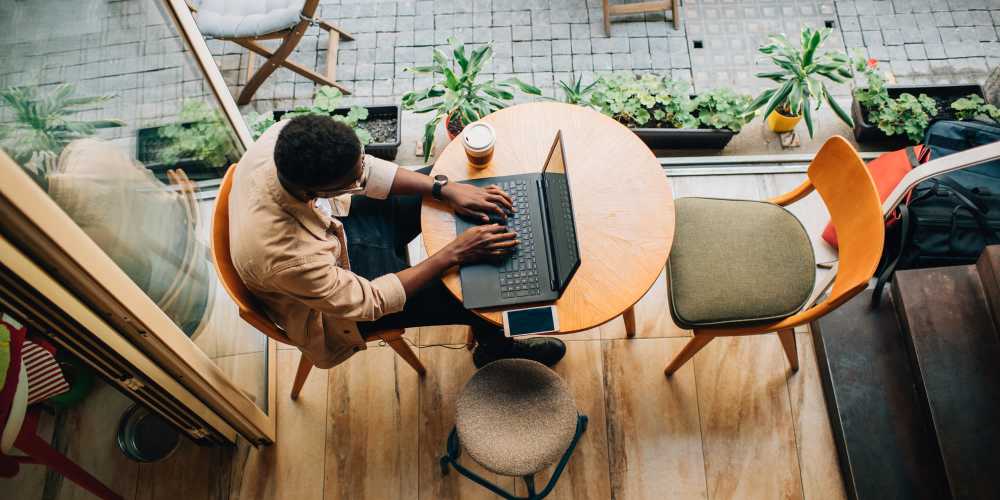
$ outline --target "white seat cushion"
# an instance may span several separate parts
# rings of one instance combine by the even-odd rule
[[[197,11],[194,16],[203,35],[221,38],[248,37],[265,35],[290,28],[300,21],[300,15],[305,0],[201,0]]]

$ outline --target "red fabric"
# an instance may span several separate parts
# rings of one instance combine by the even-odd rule
[[[53,354],[36,343],[27,339],[24,343],[22,358],[26,368],[28,383],[28,404],[32,404],[69,391],[70,388]]]
[[[884,154],[868,163],[867,167],[874,180],[881,201],[885,201],[904,176],[912,169],[911,162],[907,155],[907,148]],[[838,243],[835,229],[830,221],[821,235],[827,243],[836,248]],[[913,146],[916,157],[926,162],[925,158],[920,158],[923,153],[922,145]],[[888,225],[892,224],[895,220],[890,220]]]

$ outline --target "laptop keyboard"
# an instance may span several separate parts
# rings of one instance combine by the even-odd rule
[[[528,202],[528,190],[529,184],[527,180],[504,181],[498,185],[511,196],[516,211],[507,219],[507,227],[518,235],[520,243],[501,267],[499,275],[501,298],[513,298],[537,295],[540,291],[538,272],[535,256],[535,241],[533,231],[532,216]]]

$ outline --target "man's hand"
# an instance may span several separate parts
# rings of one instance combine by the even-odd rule
[[[506,220],[508,211],[513,211],[512,198],[497,186],[493,185],[483,188],[461,183],[449,183],[442,189],[442,197],[449,202],[457,214],[487,222],[490,220],[489,214],[494,214],[502,220]]]
[[[440,251],[448,257],[448,262],[452,265],[458,265],[493,258],[497,258],[507,254],[514,249],[519,242],[516,238],[516,233],[509,232],[506,227],[496,224],[489,224],[469,228]]]
[[[487,259],[498,258],[510,252],[519,242],[515,233],[508,232],[506,227],[496,224],[471,227],[439,251],[420,263],[396,273],[407,295],[411,295],[431,281],[437,278],[447,270],[456,265]]]

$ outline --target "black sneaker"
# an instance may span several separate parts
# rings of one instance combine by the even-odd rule
[[[515,358],[528,359],[542,363],[549,367],[553,366],[561,360],[565,354],[566,348],[564,342],[558,339],[549,337],[536,337],[522,340],[514,340],[498,349],[490,350],[484,349],[482,345],[477,345],[472,357],[475,367],[480,368],[493,361],[500,359]]]

